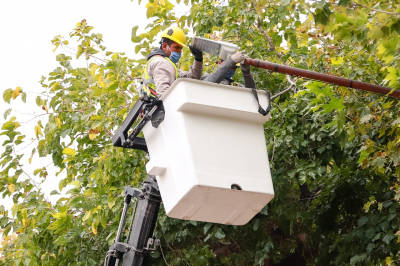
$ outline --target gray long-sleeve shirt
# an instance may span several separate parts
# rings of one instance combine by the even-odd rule
[[[228,57],[226,61],[225,61],[220,65],[218,67],[216,71],[212,73],[205,73],[202,77],[201,75],[201,80],[207,81],[209,82],[218,83],[226,85],[231,85],[231,80],[225,79],[225,77],[229,70],[233,68],[236,64],[231,58],[232,57]],[[242,70],[245,83],[244,86],[247,88],[256,88],[256,85],[253,77],[250,71],[250,67],[248,66],[242,65]]]
[[[161,52],[165,54],[161,49],[156,49],[155,54],[148,56],[148,60],[154,56],[154,58],[148,63],[147,70],[148,74],[154,79],[157,95],[160,96],[166,92],[167,90],[176,79],[176,75],[174,66],[166,59],[164,57]],[[178,70],[178,78],[185,78],[200,79],[202,72],[203,63],[195,60],[189,71]]]

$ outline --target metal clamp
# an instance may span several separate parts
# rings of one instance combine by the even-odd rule
[[[147,242],[147,247],[142,249],[145,250],[150,251],[152,253],[156,250],[157,246],[160,246],[160,240],[158,239],[149,238]],[[151,249],[152,244],[153,246]]]

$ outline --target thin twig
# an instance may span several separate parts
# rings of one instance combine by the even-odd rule
[[[31,145],[35,140],[36,142],[36,139],[33,139],[29,144],[17,151],[15,152],[19,152],[24,149]]]
[[[47,197],[45,193],[43,191],[30,176],[30,175],[25,172],[19,164],[19,166],[20,168],[25,175],[30,179],[33,184],[38,190],[40,192],[41,192],[47,201],[50,202],[50,201]]]
[[[381,10],[376,9],[372,8],[369,7],[358,3],[354,1],[352,2],[358,6],[360,6],[371,10],[376,12],[383,13],[391,15],[396,15],[396,16],[400,15],[400,13],[398,12],[392,12]]]
[[[160,244],[160,249],[164,260],[167,266],[170,266],[167,262],[164,255],[161,243]]]
[[[274,137],[274,141],[272,155],[271,159],[271,163],[273,163],[274,156],[275,146],[275,135]]]
[[[271,97],[271,101],[272,100],[281,95],[290,90],[292,90],[293,85],[291,84],[289,87],[282,91],[278,93]]]
[[[112,132],[110,132],[105,126],[104,128],[105,132],[112,137],[114,136]]]
[[[88,57],[93,57],[94,58],[102,61],[106,63],[109,63],[107,61],[99,58],[92,55],[87,54],[90,56]],[[75,51],[78,52],[76,49],[68,47],[68,46],[61,45],[61,46]]]
[[[257,24],[256,22],[257,27],[263,35],[268,41],[269,45],[269,47],[268,51],[275,52],[278,58],[282,60],[282,53],[281,53],[277,51],[272,39],[262,26],[261,19],[259,15],[257,18]],[[286,75],[286,79],[287,79],[290,85],[290,88],[292,88],[294,83],[295,88],[297,87],[289,75]],[[256,8],[256,4],[253,0],[253,4],[254,8]],[[285,62],[283,62],[284,65],[289,65]]]

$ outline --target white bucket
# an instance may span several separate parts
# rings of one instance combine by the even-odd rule
[[[250,89],[223,85],[190,79],[177,79],[161,98],[165,109],[165,120],[155,129],[150,122],[144,127],[143,131],[151,158],[146,167],[149,174],[156,175],[166,213],[170,217],[182,219],[234,225],[243,225],[253,218],[274,196],[263,126],[270,116],[263,116],[257,112],[257,103]],[[261,106],[265,107],[269,104],[265,91],[257,91]],[[241,190],[231,189],[234,185],[239,186]]]

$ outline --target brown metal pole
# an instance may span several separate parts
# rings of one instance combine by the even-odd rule
[[[387,95],[393,89],[386,87],[380,86],[362,82],[343,78],[325,74],[302,69],[287,66],[260,60],[248,58],[244,60],[244,64],[246,64],[276,72],[317,80],[346,87],[383,94],[393,97],[400,98],[400,90],[394,90],[391,94]]]

